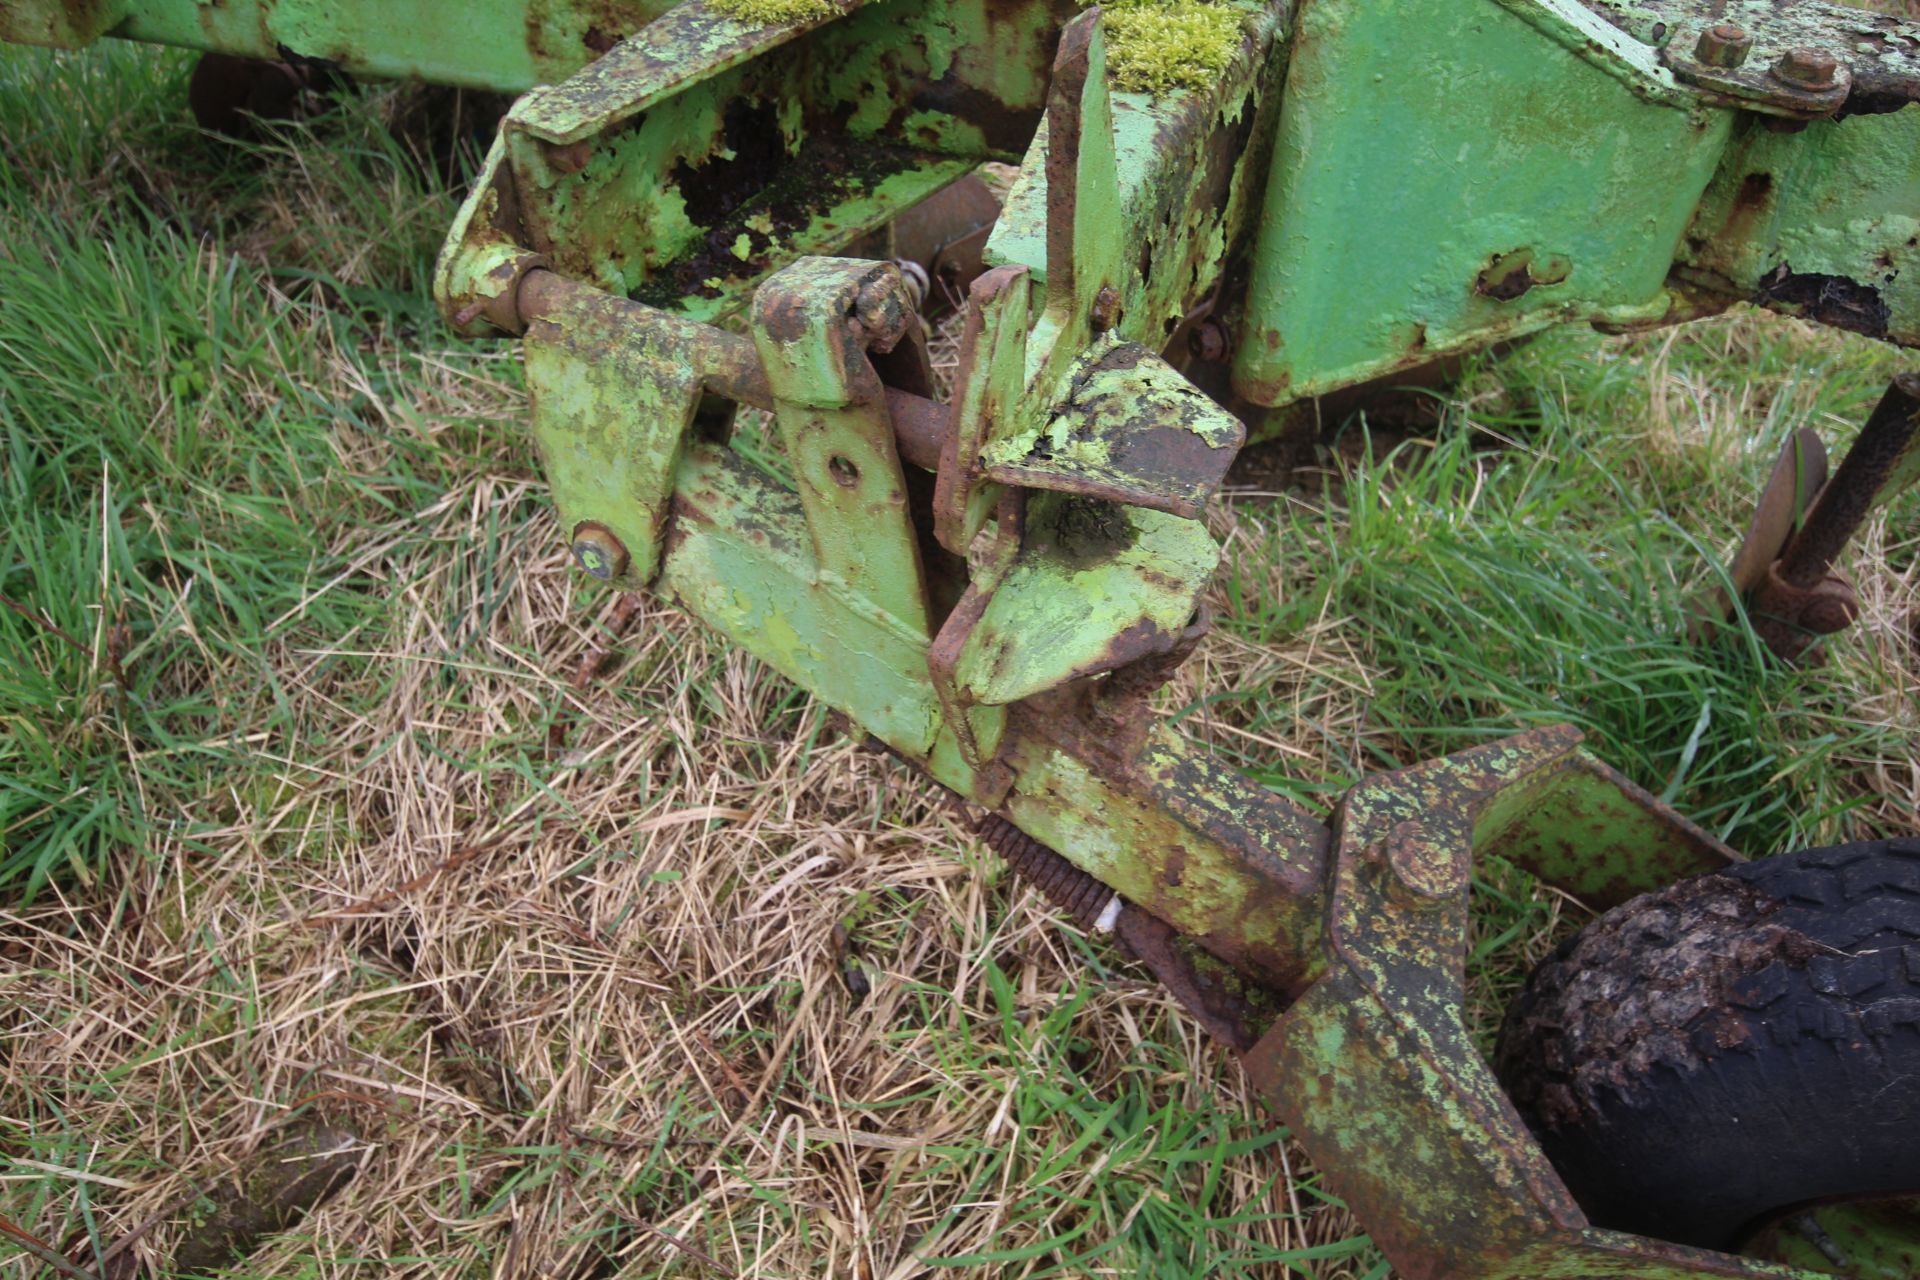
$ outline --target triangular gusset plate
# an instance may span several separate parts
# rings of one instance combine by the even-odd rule
[[[1091,356],[1073,371],[1067,394],[1036,434],[997,441],[986,451],[987,477],[1004,484],[1076,494],[1197,519],[1245,440],[1244,426],[1146,346],[1123,342]]]
[[[955,683],[970,703],[1002,706],[1169,649],[1183,634],[1218,563],[1218,547],[1202,522],[1155,511],[1072,495],[1043,492],[1030,500],[1023,546],[967,638],[955,666]]]

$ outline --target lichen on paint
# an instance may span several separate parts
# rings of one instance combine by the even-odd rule
[[[762,26],[802,21],[826,16],[836,11],[836,7],[827,0],[709,0],[709,7],[726,16],[747,24]]]

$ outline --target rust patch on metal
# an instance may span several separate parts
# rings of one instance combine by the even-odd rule
[[[670,0],[568,0],[563,4],[537,0],[527,6],[524,29],[527,46],[536,61],[566,74],[612,49],[620,40],[640,29],[671,6]]]
[[[1250,1050],[1286,1005],[1283,998],[1270,989],[1254,984],[1154,915],[1130,903],[1124,903],[1113,930],[1123,949],[1155,975],[1207,1032],[1240,1054]]]
[[[1750,172],[1743,177],[1740,187],[1734,198],[1719,237],[1724,242],[1744,243],[1752,239],[1757,224],[1772,209],[1774,185],[1771,174],[1764,172]]]
[[[1525,247],[1494,255],[1474,280],[1474,293],[1498,301],[1509,301],[1519,298],[1536,287],[1560,283],[1566,280],[1572,269],[1565,259],[1552,255],[1537,255],[1533,249]],[[1411,345],[1410,350],[1417,352],[1425,348],[1425,331],[1422,325],[1417,335],[1417,344]]]
[[[1078,195],[1078,165],[1083,127],[1079,106],[1090,71],[1089,51],[1098,15],[1086,14],[1064,27],[1054,63],[1046,115],[1050,139],[1044,167],[1048,194],[1046,252],[1048,289],[1064,297],[1078,297],[1073,239]]]
[[[1877,288],[1840,276],[1815,273],[1796,273],[1784,262],[1760,281],[1755,298],[1758,303],[1808,319],[1887,341],[1892,312]]]

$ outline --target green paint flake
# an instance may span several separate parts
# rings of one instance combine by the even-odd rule
[[[1240,42],[1241,14],[1209,0],[1105,0],[1102,19],[1108,45],[1108,66],[1115,85],[1124,90],[1157,94],[1184,88],[1197,88],[1212,83],[1223,74]]]
[[[745,24],[761,26],[803,21],[827,16],[835,12],[835,6],[827,0],[709,0],[709,8]]]

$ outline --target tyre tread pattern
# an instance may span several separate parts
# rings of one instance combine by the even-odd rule
[[[1516,1104],[1596,1223],[1688,1243],[1724,1246],[1758,1214],[1805,1199],[1877,1186],[1920,1184],[1920,1024],[1920,839],[1840,845],[1748,863],[1637,898],[1594,921],[1541,964],[1506,1014],[1494,1065]]]

